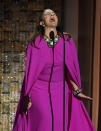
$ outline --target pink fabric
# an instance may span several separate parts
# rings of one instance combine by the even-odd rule
[[[36,37],[35,44],[38,48],[33,47],[33,41],[28,44],[27,52],[26,65],[26,69],[23,82],[18,105],[16,113],[15,121],[14,122],[13,131],[52,131],[52,118],[50,105],[49,94],[48,85],[49,87],[49,78],[52,64],[53,60],[53,55],[52,48],[49,48],[43,37],[41,41],[40,40],[41,35],[40,34]],[[68,131],[95,131],[94,127],[87,111],[83,103],[81,98],[78,98],[73,95],[73,87],[70,82],[70,78],[71,79],[78,85],[78,87],[82,89],[81,84],[80,73],[78,59],[76,48],[75,44],[72,37],[70,41],[67,41],[68,37],[69,36],[65,35],[65,58],[66,72],[65,79],[66,77],[65,84],[66,91],[65,93],[66,101],[65,106],[66,110],[65,123],[65,130]],[[63,64],[63,54],[63,49],[64,45],[62,37],[60,35],[58,43],[55,45],[54,50],[54,64],[52,77],[50,85],[51,101],[52,103],[54,123],[54,131],[63,131],[63,69],[64,71]],[[31,98],[32,102],[32,106],[28,110],[28,115],[19,113],[22,106],[21,101],[26,94],[29,94]]]

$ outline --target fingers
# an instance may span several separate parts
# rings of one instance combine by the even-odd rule
[[[27,116],[27,112],[26,110],[26,114]]]
[[[28,104],[28,108],[26,109],[29,109],[31,107],[32,103],[30,101]],[[27,111],[25,113],[27,116]]]
[[[29,98],[28,109],[30,108],[32,104],[30,95]]]
[[[31,97],[29,95],[29,100],[26,112],[25,113],[27,116],[27,110],[31,107],[32,103],[31,101]]]
[[[31,100],[28,104],[28,110],[31,106],[32,104]]]
[[[93,100],[93,98],[87,96],[86,99],[91,100]]]
[[[85,99],[92,100],[94,99],[90,97],[83,94],[84,93],[79,93],[78,96]]]

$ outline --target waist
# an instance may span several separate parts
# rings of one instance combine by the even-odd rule
[[[33,89],[32,87],[32,92],[35,91],[42,91],[45,92],[43,91],[48,92],[49,90],[49,82],[48,81],[44,81],[37,79],[35,83]],[[63,89],[64,83],[64,81],[60,81],[56,82],[50,82],[50,92],[55,91],[56,91],[61,88],[62,89]],[[67,87],[67,83],[65,79],[65,87]]]
[[[53,67],[53,71],[52,68],[52,66],[48,66],[44,68],[42,72],[39,74],[38,78],[39,80],[49,82],[49,81],[53,82],[57,82],[65,80],[64,79],[63,66],[64,65],[56,65]]]
[[[53,82],[59,82],[64,80],[64,76],[63,78],[64,75],[62,70],[55,72],[53,70],[53,73],[49,73],[45,74],[47,73],[42,73],[38,76],[38,80],[43,81],[50,82],[48,81]]]

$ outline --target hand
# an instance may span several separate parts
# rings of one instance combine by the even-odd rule
[[[90,97],[85,95],[81,92],[76,96],[78,97],[90,100],[92,100],[94,99]]]
[[[92,100],[94,99],[90,97],[85,95],[81,92],[76,96],[78,97],[90,100]],[[72,84],[75,90],[79,89],[77,85],[71,80],[70,81]]]
[[[27,109],[29,109],[30,108],[32,104],[31,99],[29,99],[29,101]],[[26,110],[26,114],[27,116],[27,112]]]
[[[30,108],[32,103],[31,102],[30,96],[29,95],[25,95],[22,100],[22,108],[23,112],[27,114],[27,110]]]

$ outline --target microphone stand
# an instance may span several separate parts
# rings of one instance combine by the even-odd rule
[[[64,72],[64,76],[63,87],[64,87],[63,90],[63,131],[65,131],[65,43],[64,34],[62,33],[64,44],[64,49],[63,47],[64,52],[63,50],[64,53],[63,58],[64,56],[63,60],[64,58],[64,71],[63,74]]]
[[[63,73],[64,77],[63,86],[63,131],[65,131],[65,40],[63,32],[61,31],[62,36],[63,38],[64,46],[63,50],[64,54],[63,56],[64,64],[64,69]],[[53,45],[52,49],[53,53],[53,62],[52,66],[51,71],[49,82],[49,93],[50,101],[51,109],[52,113],[51,111],[52,115],[52,131],[54,131],[54,125],[53,112],[51,100],[50,86],[50,82],[51,80],[52,74],[54,63],[54,32],[51,31],[50,33],[50,37],[53,41]]]
[[[54,63],[54,32],[52,30],[50,33],[50,37],[53,41],[53,45],[52,49],[53,53],[53,62],[52,66],[51,71],[49,82],[49,96],[51,109],[52,117],[52,131],[54,131],[54,123],[53,114],[52,103],[51,98],[50,87],[50,83],[52,75]]]

